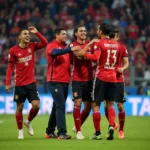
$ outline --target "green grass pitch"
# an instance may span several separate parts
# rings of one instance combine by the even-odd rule
[[[76,134],[72,133],[72,128],[74,124],[73,122],[73,118],[71,114],[67,114],[66,119],[67,117],[67,124],[68,134],[72,134],[72,139],[70,140],[45,139],[44,138],[45,129],[47,125],[48,115],[39,115],[33,120],[32,125],[34,129],[35,135],[32,137],[27,134],[27,130],[24,126],[25,139],[23,140],[19,140],[17,139],[18,133],[16,126],[15,117],[14,115],[0,115],[0,150],[150,150],[150,117],[127,117],[126,119],[125,130],[125,139],[121,140],[117,138],[118,131],[115,131],[115,139],[112,141],[107,141],[106,138],[106,134],[108,126],[107,120],[106,120],[104,116],[102,116],[101,123],[101,127],[103,138],[104,139],[100,141],[96,140],[98,141],[89,140],[89,138],[94,132],[93,124],[91,115],[86,121],[82,128],[83,133],[86,138],[87,139],[81,140],[76,140],[75,135]]]

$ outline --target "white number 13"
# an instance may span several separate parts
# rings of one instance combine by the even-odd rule
[[[114,67],[116,63],[117,58],[116,57],[117,50],[107,50],[107,59],[105,64],[105,68],[114,68]],[[113,54],[112,58],[114,59],[113,63],[110,64],[110,55]]]

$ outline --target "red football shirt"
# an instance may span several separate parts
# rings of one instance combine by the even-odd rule
[[[116,41],[108,39],[109,38],[104,38],[100,40],[100,42],[95,43],[94,48],[94,50],[97,50],[101,52],[101,53],[98,64],[96,72],[96,77],[103,81],[108,82],[117,82],[116,74],[116,70],[115,69],[118,55],[119,51],[119,45]]]
[[[60,49],[64,49],[66,45],[63,44],[55,40],[52,41],[52,42],[47,45],[46,50],[46,56],[48,64],[47,78],[47,82],[51,81],[56,82],[60,82],[69,83],[70,79],[70,57],[69,53],[62,55],[53,57],[51,54],[52,50],[55,48]]]
[[[92,65],[92,61],[90,60],[85,59],[83,58],[84,59],[79,59],[74,55],[72,55],[72,74],[71,72],[72,77],[72,81],[88,81],[93,80]],[[83,48],[84,50],[84,47],[90,42],[86,41],[85,44],[81,44],[76,41],[73,42],[69,45],[71,46],[69,47],[80,46],[82,50]],[[91,48],[90,50],[89,48],[88,53],[92,53]]]
[[[117,68],[118,68],[122,66],[123,61],[123,57],[128,57],[128,53],[127,48],[123,45],[120,44],[119,53],[117,60],[117,66],[116,64]],[[124,77],[123,73],[121,73],[117,72],[117,82],[124,82]]]
[[[13,70],[14,68],[15,70],[15,77],[14,75],[15,80],[15,84],[16,86],[20,86],[27,85],[33,82],[35,82],[34,69],[34,61],[35,51],[38,49],[40,49],[46,46],[48,42],[47,41],[38,31],[36,35],[40,38],[41,41],[37,43],[35,42],[30,42],[26,48],[21,48],[17,45],[16,45],[11,48],[10,49],[8,57],[8,63],[9,61],[6,77],[6,85],[10,85],[10,81]]]

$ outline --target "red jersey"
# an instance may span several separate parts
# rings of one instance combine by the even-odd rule
[[[27,85],[33,82],[35,82],[34,69],[34,61],[35,51],[38,49],[40,49],[46,46],[48,42],[47,41],[39,32],[36,34],[41,40],[42,41],[37,43],[35,42],[30,42],[26,48],[22,48],[17,45],[16,45],[11,48],[10,49],[8,57],[8,61],[10,65],[11,63],[11,67],[8,66],[8,68],[6,78],[6,85],[10,85],[10,81],[13,70],[14,68],[15,70],[15,84],[16,86],[20,86]]]
[[[88,81],[93,80],[92,69],[92,61],[90,60],[85,59],[83,58],[84,59],[79,59],[74,55],[72,55],[72,74],[71,72],[72,76],[72,81]],[[85,44],[81,44],[76,41],[72,42],[70,45],[70,47],[79,46],[81,47],[82,50],[89,42],[87,41],[86,40]],[[88,53],[92,53],[90,48],[88,51]]]
[[[117,82],[116,74],[116,70],[115,69],[118,55],[119,51],[119,45],[116,41],[108,39],[109,38],[104,38],[100,40],[100,42],[95,43],[94,48],[94,50],[97,50],[101,52],[101,53],[98,64],[96,72],[96,77],[103,81],[108,82]]]
[[[120,44],[119,53],[117,60],[117,68],[121,67],[123,62],[123,57],[128,57],[128,52],[125,46]],[[124,82],[124,77],[123,73],[121,73],[117,72],[117,82]]]
[[[52,42],[47,45],[46,50],[46,56],[48,64],[47,78],[47,82],[51,81],[56,82],[60,82],[69,83],[70,79],[70,57],[69,53],[67,53],[63,55],[53,57],[51,54],[52,50],[55,48],[60,49],[64,49],[66,45],[63,44],[55,40],[52,41]]]

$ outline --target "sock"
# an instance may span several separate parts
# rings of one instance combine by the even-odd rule
[[[110,107],[109,109],[108,107],[108,112],[109,124],[110,126],[114,126],[115,122],[115,117],[116,115],[114,107]]]
[[[81,127],[80,129],[81,125],[81,121],[80,112],[80,107],[78,106],[74,106],[73,114],[75,126],[76,128],[76,132],[81,131]]]
[[[23,117],[22,113],[16,113],[15,117],[16,115],[16,121],[18,129],[21,130],[23,125]]]
[[[95,129],[95,133],[100,133],[100,124],[101,116],[99,111],[95,111],[94,113],[93,111],[93,121]]]
[[[108,110],[109,109],[105,108],[105,115],[107,119],[108,120],[109,120],[108,117]]]
[[[120,128],[119,126],[119,131],[123,131],[124,127],[125,119],[126,114],[125,116],[125,111],[121,112],[119,112],[118,116],[119,122]]]
[[[38,113],[39,109],[35,109],[31,108],[28,116],[28,120],[29,122],[33,120],[34,118]]]
[[[81,113],[81,126],[83,124],[89,115],[90,112],[86,112],[84,109]]]

